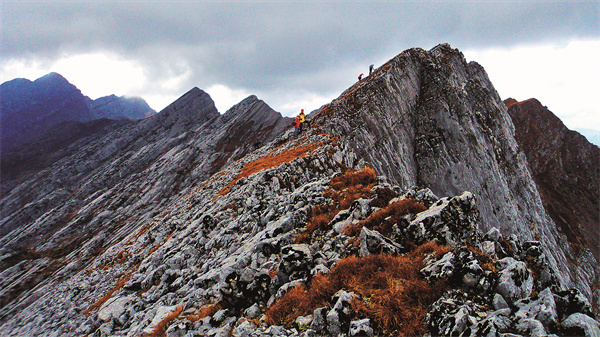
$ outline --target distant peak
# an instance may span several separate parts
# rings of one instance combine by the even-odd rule
[[[203,96],[205,95],[209,97],[211,96],[208,93],[201,89],[197,87],[194,87],[191,89],[185,94],[181,97],[184,97],[188,95],[191,96]]]
[[[161,111],[159,114],[171,114],[176,112],[180,115],[199,116],[203,119],[208,119],[219,115],[219,114],[210,95],[197,87],[194,87]]]
[[[228,110],[227,110],[226,114],[231,115],[235,115],[247,113],[251,110],[257,110],[256,108],[250,110],[250,107],[258,103],[260,107],[267,107],[266,111],[267,110],[272,110],[265,102],[261,100],[255,95],[250,95],[238,103],[233,106]],[[262,108],[258,110],[263,110]]]
[[[39,78],[34,81],[35,82],[58,81],[65,82],[69,83],[67,79],[58,73],[54,72],[52,72]]]
[[[256,95],[251,95],[247,97],[240,102],[251,102],[260,101]]]

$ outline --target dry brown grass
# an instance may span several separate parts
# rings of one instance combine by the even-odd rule
[[[333,178],[330,182],[330,187],[322,193],[324,196],[331,199],[330,203],[314,206],[311,211],[308,217],[306,234],[302,234],[310,236],[315,231],[322,228],[326,228],[328,224],[340,210],[346,209],[350,207],[354,201],[360,198],[366,198],[370,197],[370,191],[377,181],[377,176],[372,168],[367,167],[361,170],[355,170],[351,169],[338,176]]]
[[[383,208],[387,207],[389,203],[392,199],[396,197],[396,193],[391,189],[386,187],[384,188],[380,188],[376,190],[376,195],[377,195],[375,199],[371,201],[370,206],[373,207]]]
[[[278,270],[278,265],[276,265],[269,271],[269,275],[271,279],[274,279],[277,274]]]
[[[271,324],[283,324],[289,327],[293,326],[297,317],[311,314],[317,308],[334,304],[329,302],[332,296],[341,288],[360,296],[353,302],[354,317],[369,317],[377,328],[386,334],[401,335],[423,335],[426,331],[424,320],[429,305],[435,301],[447,287],[444,280],[429,284],[419,274],[424,265],[423,259],[427,254],[434,253],[439,257],[450,249],[432,242],[418,247],[406,256],[375,255],[362,258],[353,256],[340,260],[328,275],[317,274],[311,281],[310,285],[301,285],[294,287],[268,309],[266,313],[266,323]]]
[[[494,259],[479,249],[475,247],[470,245],[466,245],[467,249],[471,251],[474,255],[474,256],[482,268],[482,269],[490,271],[494,273],[497,273],[497,269],[495,265]]]
[[[164,336],[166,335],[166,331],[170,323],[178,317],[183,310],[184,306],[178,306],[175,311],[167,316],[160,322],[158,324],[151,333],[141,335],[144,337],[157,337]]]
[[[217,312],[222,309],[222,308],[221,304],[217,303],[218,304],[209,304],[204,306],[200,308],[195,312],[187,316],[186,318],[190,320],[192,323],[202,319],[206,317],[212,316]]]
[[[130,272],[120,279],[117,282],[114,287],[107,292],[104,296],[99,299],[94,303],[87,309],[84,312],[84,314],[88,315],[93,311],[99,309],[104,303],[110,299],[115,292],[119,290],[128,282],[131,277],[133,273],[133,271]]]
[[[124,244],[126,245],[130,245],[142,235],[149,230],[152,226],[152,224],[149,224],[145,225],[134,235]]]
[[[373,168],[366,167],[361,170],[349,170],[343,174],[337,176],[332,179],[330,183],[331,187],[335,190],[343,190],[344,188],[348,188],[352,186],[361,185],[366,186],[377,182],[377,177]]]
[[[264,169],[272,168],[291,161],[297,158],[306,156],[323,145],[326,142],[322,141],[321,142],[311,143],[301,146],[285,150],[276,155],[270,154],[266,156],[245,164],[240,173],[226,186],[217,193],[217,196],[222,196],[228,193],[231,189],[240,179],[245,178]]]
[[[351,236],[359,235],[363,227],[366,227],[373,230],[374,228],[383,234],[388,234],[391,230],[394,224],[398,223],[401,217],[407,214],[413,214],[425,211],[427,207],[413,199],[404,199],[393,203],[388,206],[373,213],[366,219],[354,225],[348,226],[345,230],[344,234]]]
[[[306,230],[299,232],[297,236],[296,235],[295,243],[299,244],[308,243],[310,242],[310,235],[308,231]]]

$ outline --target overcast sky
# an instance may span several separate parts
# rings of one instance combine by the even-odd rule
[[[420,47],[428,50],[440,43],[447,42],[461,50],[469,61],[476,61],[484,67],[502,98],[512,97],[519,100],[535,97],[561,118],[569,128],[600,129],[600,1],[211,1],[2,1],[0,3],[2,36],[0,62],[2,82],[19,77],[34,80],[52,71],[59,73],[93,99],[111,94],[142,97],[158,112],[194,86],[209,92],[221,113],[252,93],[284,115],[294,115],[301,108],[311,111],[330,101],[355,82],[358,74],[367,71],[369,64],[380,65],[408,48]]]

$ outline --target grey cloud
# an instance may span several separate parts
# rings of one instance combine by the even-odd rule
[[[383,56],[387,59],[410,47],[430,48],[441,42],[448,42],[459,48],[480,48],[552,41],[571,38],[598,38],[598,4],[594,2],[400,2],[396,1],[366,2],[169,2],[28,2],[3,2],[3,42],[1,48],[3,58],[55,58],[66,52],[112,51],[143,63],[151,79],[160,81],[189,69],[193,72],[182,91],[194,86],[207,87],[217,82],[236,88],[244,88],[250,92],[289,89],[310,91],[323,90],[338,91],[348,84],[343,81],[357,64],[368,65]]]

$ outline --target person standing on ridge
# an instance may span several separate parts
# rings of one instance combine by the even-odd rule
[[[371,64],[369,67],[369,77],[371,75],[373,70],[374,64]]]
[[[299,116],[296,116],[294,120],[293,124],[295,128],[294,135],[294,137],[297,137],[299,130],[300,125],[300,121]]]
[[[299,129],[299,133],[302,134],[304,130],[305,120],[306,122],[306,117],[304,113],[304,109],[301,109],[301,111],[299,115],[298,115],[300,123]]]
[[[359,83],[361,81],[363,74],[362,72],[358,77]]]

